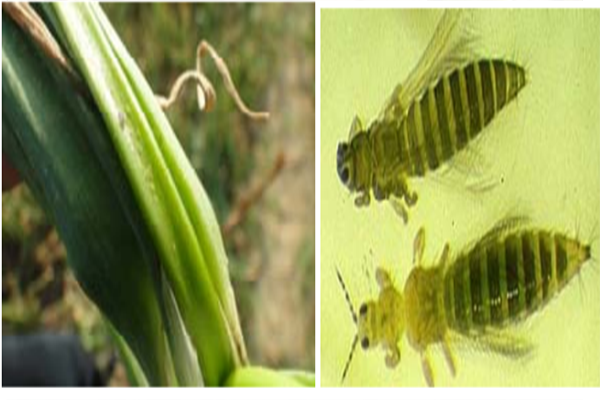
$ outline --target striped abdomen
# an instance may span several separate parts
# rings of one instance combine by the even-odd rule
[[[525,318],[546,304],[549,299],[563,288],[578,271],[583,263],[590,258],[590,246],[582,244],[561,234],[544,231],[524,230],[477,245],[473,250],[460,256],[447,271],[444,280],[444,306],[449,327],[460,332],[483,329],[487,326],[499,326]]]
[[[375,156],[379,165],[384,165],[402,160],[403,168],[408,175],[423,176],[429,171],[433,171],[463,148],[487,126],[497,113],[511,101],[526,84],[525,70],[513,62],[495,59],[475,61],[445,75],[429,88],[410,105],[402,120],[395,124],[384,124],[378,127],[380,132],[373,135]]]

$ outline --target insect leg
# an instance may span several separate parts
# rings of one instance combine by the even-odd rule
[[[373,190],[374,198],[378,201],[382,201],[389,197],[385,190],[378,181],[374,180],[373,186]]]
[[[402,200],[395,197],[390,197],[389,201],[397,215],[403,220],[404,224],[408,224],[408,212],[406,207],[403,203]]]
[[[449,245],[447,242],[446,245],[444,247],[441,255],[438,262],[438,265],[442,267],[446,267],[449,257]]]
[[[411,207],[415,205],[418,199],[418,195],[415,191],[411,192],[410,192],[407,187],[407,190],[405,194],[405,200],[408,206]]]
[[[376,271],[376,281],[377,281],[381,291],[387,288],[392,286],[392,282],[388,272],[379,266]]]
[[[370,196],[368,192],[369,191],[363,191],[355,200],[355,205],[358,207],[368,206],[370,203]]]
[[[371,182],[373,193],[374,198],[378,201],[382,201],[390,197],[390,195],[394,194],[395,190],[391,184],[390,180],[386,179],[386,175],[380,171],[378,172],[374,172],[371,177]]]
[[[434,385],[434,376],[429,357],[427,350],[428,349],[423,349],[421,352],[421,361],[423,373],[426,381],[429,387],[433,387]]]
[[[418,194],[414,191],[411,192],[409,188],[405,177],[401,176],[398,179],[397,187],[396,188],[395,195],[399,198],[404,198],[405,202],[408,207],[411,207],[415,205],[418,199]]]
[[[448,337],[444,337],[442,344],[444,355],[449,368],[453,377],[456,376],[456,363],[455,358],[449,344]]]
[[[413,245],[413,266],[421,265],[422,257],[424,252],[425,244],[425,231],[422,226],[417,233],[414,240]]]
[[[393,345],[389,350],[385,357],[386,366],[391,369],[395,368],[398,364],[400,361],[400,351],[397,345]]]
[[[349,139],[352,139],[357,134],[362,131],[364,131],[364,125],[361,118],[357,115],[356,115],[353,120],[351,126],[349,134]]]
[[[411,192],[405,180],[404,182],[404,193],[406,204],[410,207],[414,206],[418,200],[418,196],[415,190]]]
[[[385,197],[389,199],[396,213],[401,217],[405,224],[408,222],[408,213],[407,208],[411,207],[416,203],[417,197],[416,193],[410,193],[407,185],[406,178],[401,174],[394,179],[388,186],[387,194]]]

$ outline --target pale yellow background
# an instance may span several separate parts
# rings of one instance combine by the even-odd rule
[[[378,295],[372,274],[375,266],[383,261],[391,268],[397,284],[402,288],[411,266],[412,241],[417,228],[424,226],[427,233],[426,260],[433,262],[447,240],[454,250],[477,238],[497,219],[508,212],[529,215],[535,225],[578,234],[583,241],[589,241],[595,226],[597,230],[592,252],[598,257],[600,246],[598,239],[600,212],[600,13],[596,10],[525,10],[483,10],[475,12],[473,26],[477,39],[477,51],[484,55],[514,59],[528,68],[530,80],[517,99],[497,116],[483,134],[477,152],[486,165],[485,174],[495,177],[504,176],[504,182],[485,194],[477,195],[458,189],[442,179],[409,182],[421,195],[416,208],[411,210],[409,226],[403,226],[387,203],[372,204],[368,209],[355,209],[352,197],[339,181],[335,167],[335,155],[338,142],[346,139],[352,119],[357,112],[368,121],[376,116],[393,87],[404,79],[426,46],[442,12],[437,10],[323,10],[321,17],[321,381],[323,386],[338,385],[355,330],[341,290],[335,277],[335,266],[340,267],[356,307],[360,301]],[[456,379],[451,377],[440,351],[434,350],[432,360],[438,386],[475,386],[600,385],[600,266],[587,263],[579,276],[541,312],[519,329],[536,344],[536,352],[526,360],[512,360],[471,350],[457,350],[458,372]],[[357,348],[345,385],[420,386],[425,385],[418,356],[404,339],[400,366],[394,370],[386,369],[382,350],[364,352]]]

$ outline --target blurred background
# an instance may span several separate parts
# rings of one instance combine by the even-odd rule
[[[241,97],[251,109],[270,111],[271,117],[267,122],[251,121],[237,110],[211,60],[203,60],[203,71],[212,82],[217,94],[216,107],[211,113],[200,113],[193,88],[187,88],[180,99],[167,113],[171,123],[210,197],[222,228],[244,333],[252,363],[277,367],[290,367],[314,370],[315,300],[315,158],[315,45],[314,4],[186,4],[104,4],[104,9],[156,93],[166,95],[179,74],[195,67],[196,48],[201,39],[207,40],[227,63]],[[76,334],[100,371],[111,372],[105,377],[109,385],[128,385],[124,370],[117,360],[113,370],[115,349],[98,311],[83,294],[68,267],[65,250],[56,232],[26,187],[20,186],[2,195],[2,336],[40,332]]]

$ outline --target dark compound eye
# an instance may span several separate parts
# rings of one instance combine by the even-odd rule
[[[347,167],[343,167],[341,173],[340,172],[340,177],[341,181],[345,184],[348,182],[349,176],[349,171]]]
[[[366,314],[367,310],[367,305],[365,304],[363,304],[360,306],[359,313],[362,317],[363,316]]]
[[[339,143],[337,151],[337,169],[338,175],[343,184],[347,185],[349,178],[349,170],[345,163],[346,153],[348,149],[348,143]]]
[[[337,158],[338,166],[342,162],[347,151],[348,146],[347,143],[339,143],[338,145],[337,154]]]
[[[367,339],[366,337],[361,340],[361,347],[366,350],[367,349],[368,349],[370,343],[369,342],[368,337]]]

